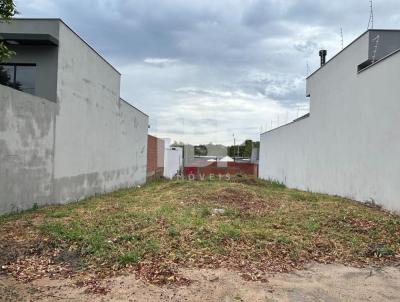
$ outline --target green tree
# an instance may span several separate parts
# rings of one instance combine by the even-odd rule
[[[238,146],[239,145],[233,146],[228,146],[228,155],[231,157],[235,157],[237,156],[246,158],[250,158],[252,153],[252,149],[255,148],[259,148],[259,142],[253,142],[252,140],[248,139],[242,144]]]
[[[17,14],[16,8],[14,2],[14,0],[0,0],[0,22],[10,22],[10,21],[15,14]],[[0,42],[0,62],[3,62],[9,59],[14,53],[15,52],[10,51],[4,43],[5,42]]]
[[[252,140],[246,140],[244,143],[244,148],[242,156],[248,158],[252,157],[251,156],[253,145],[253,144]]]

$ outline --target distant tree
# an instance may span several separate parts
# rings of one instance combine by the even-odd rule
[[[253,145],[253,144],[252,140],[246,140],[244,143],[244,148],[242,156],[248,158],[252,157],[251,156]]]
[[[250,158],[252,153],[252,149],[255,148],[259,148],[259,142],[254,142],[251,140],[245,140],[245,142],[243,144],[234,146],[227,146],[228,154],[231,157],[239,157]]]
[[[171,147],[183,147],[185,145],[184,142],[180,141],[176,141],[176,139],[172,145],[171,143]]]
[[[13,0],[0,0],[0,22],[10,22],[11,18],[16,14],[18,13],[17,11]],[[3,62],[9,59],[14,53],[14,52],[9,50],[6,45],[2,42],[0,42],[0,62]]]

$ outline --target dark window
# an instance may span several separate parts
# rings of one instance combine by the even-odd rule
[[[5,85],[24,92],[32,94],[35,94],[35,82],[36,64],[2,64],[0,67],[0,84]]]

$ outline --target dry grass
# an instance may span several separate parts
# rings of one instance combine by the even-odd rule
[[[142,278],[156,284],[174,283],[186,284],[191,281],[177,274],[178,267],[227,267],[238,271],[246,279],[265,280],[265,273],[287,271],[303,267],[307,262],[314,261],[325,263],[336,262],[358,266],[379,265],[399,260],[400,248],[400,218],[385,211],[342,198],[291,190],[275,183],[245,178],[237,178],[232,182],[218,181],[163,181],[150,183],[142,188],[130,189],[87,199],[81,202],[60,206],[50,206],[0,217],[0,264],[5,272],[26,281],[45,276],[55,277],[76,274],[89,274],[99,277],[134,271]],[[105,291],[94,286],[93,292]],[[96,281],[86,281],[92,285]]]

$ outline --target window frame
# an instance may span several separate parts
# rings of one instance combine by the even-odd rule
[[[12,88],[25,93],[28,93],[28,92],[23,91],[15,88],[17,75],[17,68],[18,66],[27,67],[37,67],[37,64],[35,63],[0,63],[0,66],[10,66],[14,67],[13,74],[12,85],[14,86],[9,86]],[[36,95],[36,87],[34,87],[35,89],[35,93],[33,94],[29,93],[30,94],[32,95]]]

